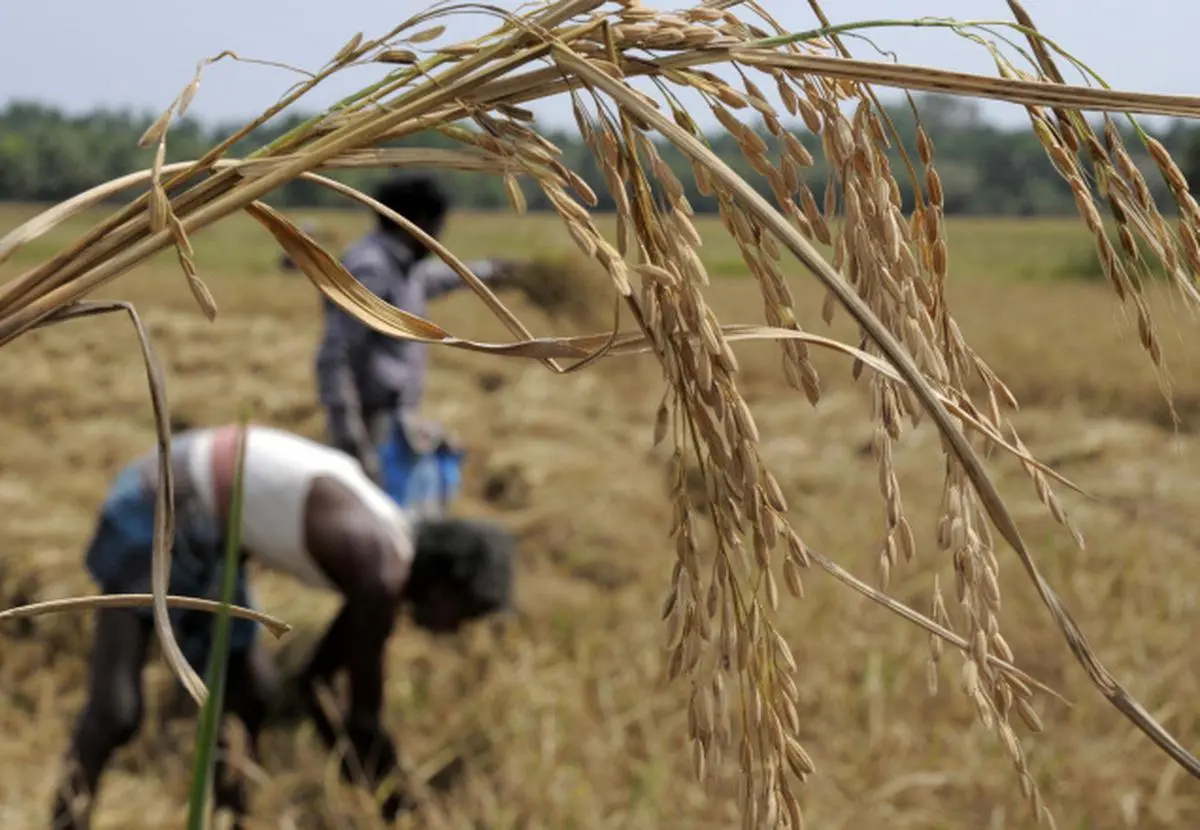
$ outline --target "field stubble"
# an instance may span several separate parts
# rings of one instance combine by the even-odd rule
[[[490,828],[725,827],[738,823],[732,791],[707,794],[692,780],[686,742],[686,686],[666,686],[659,605],[672,565],[664,460],[648,450],[662,380],[650,358],[603,362],[576,374],[556,377],[537,364],[433,348],[426,410],[457,430],[471,450],[462,511],[492,515],[516,529],[524,542],[517,590],[522,619],[503,636],[482,626],[442,645],[404,625],[392,642],[387,717],[417,765],[466,752],[468,779],[443,806],[445,826]],[[1093,500],[1061,492],[1090,545],[1077,551],[1010,458],[993,459],[1002,490],[1045,569],[1106,663],[1161,722],[1192,749],[1200,744],[1199,671],[1190,637],[1200,577],[1193,574],[1200,515],[1190,508],[1190,466],[1200,409],[1194,338],[1166,291],[1150,290],[1164,336],[1182,428],[1176,436],[1147,361],[1106,285],[1042,279],[1088,244],[1075,222],[972,221],[949,223],[953,310],[968,339],[1009,385],[1026,409],[1014,418],[1031,450],[1092,493]],[[1029,823],[1003,749],[977,726],[953,675],[934,699],[925,692],[925,636],[815,571],[807,576],[805,600],[783,602],[780,622],[801,668],[803,740],[819,770],[804,794],[810,827],[1024,827]],[[124,319],[78,321],[30,334],[7,348],[0,367],[5,441],[0,452],[0,594],[4,605],[90,592],[80,555],[109,479],[129,457],[153,444],[153,423],[135,338]],[[199,313],[173,261],[162,255],[103,293],[136,302],[163,361],[173,413],[201,425],[227,420],[249,399],[259,420],[317,437],[322,423],[313,399],[311,364],[319,326],[317,294],[304,278],[275,271],[273,243],[252,221],[235,217],[196,238],[198,264],[221,309],[212,325]],[[1043,700],[1044,734],[1023,737],[1039,787],[1062,827],[1173,828],[1200,823],[1200,788],[1102,701],[1079,670],[1015,562],[1008,561],[1003,614],[1017,662],[1074,704]],[[770,460],[808,542],[871,582],[883,526],[865,395],[851,383],[846,358],[817,354],[826,396],[816,410],[784,387],[774,346],[738,346],[745,386]],[[0,822],[33,828],[46,822],[49,789],[82,693],[90,619],[62,613],[0,630]],[[96,828],[176,827],[183,819],[189,756],[190,721],[161,722],[169,671],[157,660],[149,673],[147,727],[110,772],[96,810]],[[307,728],[268,735],[252,828],[372,827],[372,812],[358,793],[343,786]],[[949,585],[951,565],[928,556],[941,481],[937,440],[928,426],[904,435],[896,461],[919,547],[916,561],[893,572],[890,594],[926,611],[935,571]],[[447,241],[460,256],[550,254],[570,244],[554,218],[454,217]],[[725,322],[758,322],[763,314],[724,232],[700,224],[707,240],[713,306]],[[261,605],[311,636],[334,609],[332,599],[263,573],[257,583]],[[479,301],[466,291],[433,306],[432,319],[461,337],[510,339]],[[820,289],[796,267],[791,278],[803,324],[820,333]],[[539,335],[583,332],[575,321],[549,320],[516,299],[512,308]],[[22,253],[6,274],[58,246],[93,217],[83,217]],[[299,214],[318,217],[346,243],[363,228],[361,214]],[[30,210],[0,209],[0,228],[11,227]],[[844,316],[831,333],[847,338]]]

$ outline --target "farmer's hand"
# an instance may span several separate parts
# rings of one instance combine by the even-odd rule
[[[355,458],[360,464],[364,472],[377,484],[381,484],[380,462],[378,456],[378,450],[373,444],[368,426],[363,419],[361,409],[356,400],[350,403],[342,403],[330,407],[327,414],[332,445]],[[342,385],[349,386],[352,381],[346,380]]]
[[[344,781],[352,782],[362,773],[369,788],[375,789],[399,769],[399,756],[393,739],[378,722],[356,724],[352,720],[344,726],[355,758],[343,757],[341,764],[341,774]],[[405,792],[394,788],[380,806],[380,815],[385,822],[392,823],[400,813],[410,810],[414,805]]]
[[[521,288],[521,270],[517,262],[507,259],[496,258],[489,260],[492,270],[491,281],[495,287],[506,288],[510,287],[515,288]]]
[[[381,487],[383,486],[383,480],[381,466],[376,449],[370,446],[365,446],[358,449],[357,456],[365,474],[370,478],[372,482]]]

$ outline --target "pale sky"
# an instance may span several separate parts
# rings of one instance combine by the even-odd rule
[[[184,3],[173,0],[0,0],[0,105],[14,99],[34,99],[78,111],[98,105],[125,106],[161,111],[188,82],[198,61],[227,49],[246,57],[280,62],[316,71],[357,31],[377,37],[423,6],[417,3],[370,0],[212,0]],[[1089,65],[1115,87],[1137,91],[1200,94],[1200,62],[1195,59],[1200,21],[1200,6],[1176,0],[1025,0],[1025,6],[1043,32]],[[248,119],[270,105],[300,77],[283,69],[225,61],[209,68],[190,112],[205,118]],[[881,29],[869,33],[879,47],[896,52],[900,61],[994,75],[994,66],[984,49],[945,30]],[[961,20],[1012,19],[1004,0],[832,0],[824,5],[835,23],[884,17],[952,16]],[[382,75],[383,67],[361,67],[346,71],[309,94],[308,108],[324,107]],[[763,5],[787,28],[800,31],[817,25],[804,0],[763,0]],[[438,43],[457,42],[493,26],[493,18],[459,13]],[[560,96],[533,107],[543,123],[571,123],[566,99]],[[988,102],[987,115],[1009,123],[1027,123],[1018,107]],[[858,58],[879,58],[866,42],[852,40],[847,43]],[[647,0],[654,7],[673,8],[685,5],[674,0]],[[517,0],[491,0],[495,6],[513,10]]]

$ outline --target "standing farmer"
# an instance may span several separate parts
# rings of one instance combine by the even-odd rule
[[[344,668],[349,678],[350,702],[342,726],[372,788],[378,786],[397,766],[396,747],[381,719],[385,647],[400,609],[408,609],[416,625],[435,632],[450,632],[467,621],[504,609],[509,599],[514,539],[493,525],[462,519],[413,517],[374,484],[355,461],[338,450],[284,431],[257,425],[246,428],[241,545],[233,603],[250,607],[244,562],[250,558],[310,586],[340,593],[343,605],[295,682],[301,703],[327,747],[334,748],[338,732],[316,703],[315,688]],[[142,676],[154,630],[150,608],[114,608],[97,611],[86,704],[75,725],[53,811],[55,830],[80,830],[89,826],[92,801],[112,753],[136,736],[143,713]],[[176,528],[168,591],[172,594],[216,599],[221,591],[227,519],[236,467],[238,429],[236,425],[187,431],[173,438],[171,462],[176,489]],[[104,594],[149,592],[157,473],[157,450],[130,462],[111,487],[86,554],[86,567]],[[233,618],[225,696],[226,712],[243,721],[252,758],[257,761],[257,739],[267,717],[276,683],[251,621]],[[199,672],[205,668],[215,618],[208,613],[171,611],[172,625],[187,660]],[[233,811],[237,828],[248,804],[242,785],[219,760],[214,780],[214,805]],[[384,801],[381,814],[389,821],[406,803],[395,794]],[[342,761],[342,776],[350,778],[350,762]]]
[[[389,337],[374,331],[324,298],[325,332],[316,357],[318,395],[327,415],[328,442],[357,458],[373,481],[381,482],[379,447],[392,437],[395,426],[402,427],[419,455],[433,449],[441,437],[430,431],[423,447],[412,417],[418,409],[425,382],[426,344]],[[345,268],[377,296],[399,309],[423,317],[427,301],[467,285],[442,260],[428,257],[430,250],[406,230],[382,214],[377,214],[377,226],[349,249],[341,260]],[[407,174],[384,181],[373,197],[436,239],[442,233],[450,200],[435,179],[427,175]],[[486,260],[468,263],[474,274],[494,288],[518,287],[517,270],[506,261]]]

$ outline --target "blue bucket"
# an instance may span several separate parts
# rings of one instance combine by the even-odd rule
[[[379,447],[381,469],[385,491],[401,506],[422,514],[443,514],[460,493],[464,452],[441,439],[430,452],[418,452],[412,445],[402,425],[398,422],[393,424],[389,439]]]

